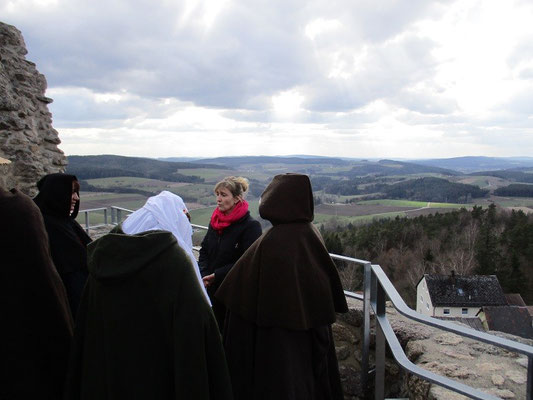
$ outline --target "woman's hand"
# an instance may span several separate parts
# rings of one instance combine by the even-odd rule
[[[212,274],[204,276],[202,279],[203,283],[206,288],[210,286],[210,285],[214,283],[215,275],[213,272]]]

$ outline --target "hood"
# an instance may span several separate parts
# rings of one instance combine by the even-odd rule
[[[289,173],[275,176],[271,182],[264,191],[261,196],[261,202],[259,208],[260,216],[264,219],[268,220],[274,225],[283,223],[302,222],[309,222],[313,221],[314,215],[314,207],[311,183],[307,175]]]
[[[103,283],[112,283],[122,281],[127,279],[151,264],[162,253],[178,243],[172,233],[164,231],[152,231],[131,235],[124,234],[120,228],[115,228],[112,232],[89,244],[88,247],[88,267],[90,275],[95,279]]]
[[[72,182],[77,180],[76,176],[62,173],[53,173],[45,176],[38,181],[37,186],[39,193],[34,199],[35,203],[39,206],[43,214],[59,217],[70,217],[75,219],[78,213],[80,202],[77,200],[73,213],[70,215],[70,210],[72,194]]]

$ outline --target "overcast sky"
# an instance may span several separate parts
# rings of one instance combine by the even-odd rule
[[[48,80],[47,95],[55,101],[49,106],[62,143],[60,147],[67,155],[110,154],[152,157],[309,154],[331,156],[377,158],[444,158],[468,155],[503,156],[533,156],[533,1],[510,0],[151,0],[0,0],[0,20],[21,29],[28,49],[27,57]]]

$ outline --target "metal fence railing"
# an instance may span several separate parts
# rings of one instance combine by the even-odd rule
[[[344,293],[349,297],[362,299],[364,312],[364,336],[363,340],[361,381],[364,389],[369,381],[371,372],[375,372],[374,399],[379,400],[384,400],[385,376],[385,361],[386,345],[388,345],[397,363],[405,370],[425,380],[466,396],[473,399],[488,400],[495,400],[500,398],[444,376],[426,370],[416,365],[409,360],[399,342],[386,314],[386,300],[389,299],[398,312],[409,319],[468,338],[502,348],[515,353],[526,355],[528,358],[526,400],[532,400],[533,366],[533,346],[527,345],[449,322],[422,315],[407,306],[382,269],[379,265],[373,265],[369,262],[331,254],[332,258],[350,261],[363,266],[364,270],[364,291],[362,296],[349,292]],[[369,367],[370,333],[370,310],[376,315],[375,371],[371,371]]]
[[[398,340],[385,311],[387,298],[391,301],[396,310],[401,314],[411,320],[465,337],[499,347],[515,353],[522,354],[528,356],[526,399],[532,400],[533,382],[533,346],[527,345],[483,332],[477,331],[457,324],[423,315],[408,307],[380,266],[367,261],[335,254],[330,254],[332,259],[352,263],[364,269],[363,280],[363,294],[359,294],[349,291],[344,292],[347,297],[363,301],[363,333],[361,369],[361,379],[362,387],[366,389],[369,385],[371,377],[374,376],[374,400],[383,400],[385,395],[385,362],[386,346],[388,345],[395,360],[403,369],[429,382],[436,384],[473,399],[486,400],[495,400],[500,398],[446,377],[424,369],[416,365],[409,360]],[[372,312],[375,316],[376,324],[375,336],[375,367],[371,369],[369,362],[371,334],[370,327],[370,317]],[[111,224],[115,225],[121,222],[125,214],[134,211],[118,207],[111,207]],[[80,211],[85,214],[86,230],[90,229],[88,213],[103,209],[93,209]],[[206,226],[192,224],[194,230],[207,230]],[[104,217],[107,222],[107,211],[104,211]]]
[[[128,215],[135,211],[115,206],[111,206],[109,207],[105,207],[81,210],[79,211],[78,216],[82,215],[83,217],[82,225],[87,233],[89,233],[91,229],[95,229],[106,226],[113,225],[117,225]],[[93,224],[91,222],[91,213],[93,217]],[[94,222],[95,218],[98,222]]]

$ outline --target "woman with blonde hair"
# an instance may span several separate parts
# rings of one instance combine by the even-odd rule
[[[216,184],[214,190],[217,202],[217,206],[213,212],[207,232],[202,242],[199,258],[199,265],[204,284],[211,299],[213,310],[221,332],[223,329],[226,310],[225,306],[214,298],[214,294],[234,264],[248,248],[262,233],[260,223],[250,216],[247,202],[244,197],[248,190],[250,184],[246,178],[230,176],[225,178]]]

